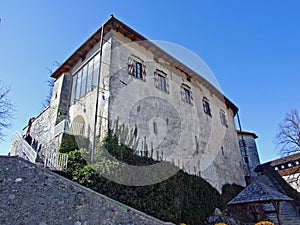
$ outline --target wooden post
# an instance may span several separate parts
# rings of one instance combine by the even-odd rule
[[[278,225],[283,225],[281,224],[280,215],[280,208],[279,203],[281,202],[273,200],[272,203],[275,209],[278,222]]]

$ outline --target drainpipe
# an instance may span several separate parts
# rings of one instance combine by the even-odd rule
[[[245,178],[247,185],[252,181],[250,181],[251,177],[251,171],[249,165],[249,158],[247,153],[246,146],[243,136],[242,131],[243,133],[240,120],[239,115],[237,112],[237,117],[239,128],[241,135],[242,144],[241,147],[243,148],[244,152],[244,156],[243,160],[245,163],[247,167],[247,171],[249,175],[249,180],[248,180],[246,175]],[[248,162],[245,161],[245,157],[246,158],[248,159]]]
[[[94,156],[96,141],[96,133],[98,113],[99,102],[99,98],[100,82],[101,73],[102,57],[103,38],[104,36],[104,25],[106,24],[103,24],[101,30],[100,48],[100,52],[99,67],[98,79],[97,88],[96,98],[95,111],[94,123],[93,134],[93,142],[91,154],[91,162],[92,164],[94,160]]]

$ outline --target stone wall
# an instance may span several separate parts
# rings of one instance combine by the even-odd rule
[[[56,90],[56,92],[52,94],[52,98],[58,98],[57,115],[56,121],[55,124],[56,125],[65,119],[69,118],[68,117],[71,91],[72,78],[70,74],[65,74],[59,79],[62,79],[61,84],[60,90]]]
[[[260,161],[257,148],[255,139],[257,138],[256,134],[249,132],[242,131],[238,131],[239,142],[241,154],[243,159],[243,165],[245,176],[252,176],[252,177],[257,175],[254,171],[257,166],[260,165]],[[244,140],[244,145],[243,143]]]
[[[54,82],[54,84],[50,105],[42,112],[37,116],[32,118],[28,124],[23,130],[23,136],[25,136],[29,133],[32,138],[32,142],[35,141],[35,144],[32,144],[32,146],[37,152],[39,156],[43,159],[49,154],[53,152],[57,152],[59,146],[61,142],[63,132],[65,128],[65,124],[59,124],[60,122],[64,123],[63,119],[68,119],[68,111],[70,92],[70,87],[72,80],[70,74],[64,74]],[[17,155],[21,156],[22,153],[18,154],[10,154],[13,155]]]
[[[61,141],[62,136],[62,132],[61,134],[54,135],[54,131],[55,123],[56,118],[57,106],[51,106],[51,105],[46,109],[39,115],[35,118],[34,118],[30,127],[28,126],[24,128],[23,132],[23,136],[25,136],[28,132],[32,138],[32,144],[34,140],[35,142],[35,148],[33,143],[32,147],[37,151],[39,156],[43,159],[45,158],[46,154],[48,154],[51,152],[56,152]]]
[[[154,225],[168,224],[147,215],[134,209],[95,192],[56,174],[20,158],[16,157],[12,157],[0,156],[0,224],[5,225],[17,224],[46,225],[54,224],[75,225],[141,225],[148,224]]]

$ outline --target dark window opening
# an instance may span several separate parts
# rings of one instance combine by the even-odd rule
[[[158,88],[163,91],[167,92],[166,85],[166,78],[163,76],[159,74],[158,74],[157,78],[158,84]]]
[[[167,74],[162,71],[158,70],[156,70],[156,72],[154,74],[154,86],[158,89],[167,93],[169,93],[169,86],[167,76]]]
[[[154,134],[157,134],[157,126],[156,122],[153,122],[153,130]]]
[[[133,65],[133,73],[132,75],[138,79],[142,79],[143,78],[142,73],[142,64],[139,62],[135,62]]]
[[[138,79],[144,80],[146,73],[145,69],[145,65],[143,65],[142,61],[135,57],[131,57],[130,59],[129,57],[128,72],[129,74]]]
[[[205,113],[211,116],[211,111],[208,99],[207,98],[203,98],[203,108]]]
[[[191,104],[191,94],[189,89],[185,88],[183,88],[183,99],[186,103]]]
[[[187,81],[190,82],[191,82],[191,77],[187,75]]]

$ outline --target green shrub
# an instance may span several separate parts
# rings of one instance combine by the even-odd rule
[[[62,153],[67,153],[71,151],[77,150],[79,149],[75,139],[75,135],[63,134],[62,142],[59,148],[59,152]]]
[[[89,140],[87,138],[80,136],[76,136],[64,133],[63,135],[62,142],[59,148],[59,152],[62,153],[67,153],[71,151],[77,150],[83,148],[87,148],[89,144]]]
[[[97,174],[94,168],[99,167],[107,167],[114,170],[114,165],[102,156],[101,149],[96,151],[95,158],[97,158],[97,165],[89,165],[84,158],[89,158],[89,151],[83,150],[77,150],[67,151],[69,155],[68,168],[65,175],[73,180],[98,192],[130,206],[162,220],[179,224],[183,222],[189,225],[204,224],[206,220],[214,211],[216,207],[224,208],[227,201],[231,199],[235,193],[234,188],[229,185],[225,185],[223,191],[225,195],[220,195],[217,190],[202,178],[194,175],[190,175],[180,170],[177,174],[162,182],[145,186],[128,186],[115,183]],[[119,145],[116,137],[109,136],[104,139],[102,144],[107,150],[117,158],[134,165],[149,165],[157,162],[150,158],[136,156],[133,150],[123,145]],[[72,146],[72,138],[67,137],[69,140],[65,142],[63,149],[66,149],[66,146]],[[121,149],[124,152],[120,153]]]

